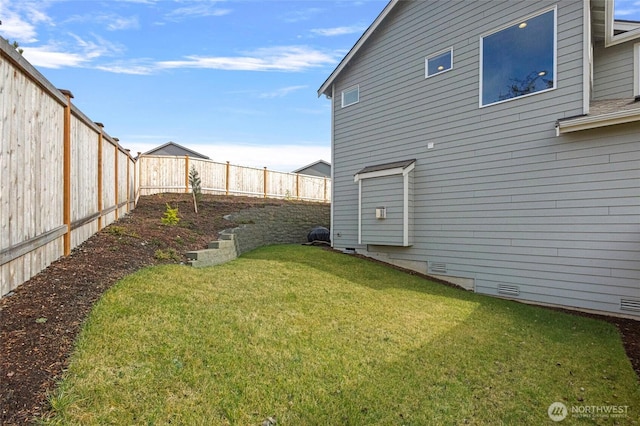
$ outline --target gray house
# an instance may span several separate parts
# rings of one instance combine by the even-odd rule
[[[291,172],[296,173],[313,176],[322,177],[331,177],[331,164],[323,160],[319,160],[315,162],[302,167]]]
[[[346,249],[451,281],[475,292],[525,301],[640,317],[640,102],[634,102],[640,94],[640,23],[615,21],[613,0],[470,1],[391,1],[317,91],[332,100],[332,153],[333,179],[331,240],[335,248]]]
[[[204,159],[209,160],[209,157],[190,149],[171,141],[146,152],[140,155],[154,155],[177,156],[189,156],[193,158]]]

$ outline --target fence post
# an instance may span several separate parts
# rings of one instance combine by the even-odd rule
[[[299,173],[296,173],[296,199],[298,200],[300,199],[299,190],[299,177],[300,177]]]
[[[136,205],[139,198],[141,192],[142,180],[141,181],[142,173],[141,169],[142,163],[142,153],[138,152],[136,163],[137,171],[137,182],[135,199]]]
[[[103,146],[103,130],[104,126],[102,123],[96,122],[95,124],[100,128],[100,132],[98,136],[98,157],[97,172],[98,176],[97,189],[98,204],[97,207],[99,216],[98,217],[98,232],[103,228],[103,217],[102,213],[103,209]]]
[[[185,155],[185,193],[188,193],[189,191],[189,156],[187,155]]]
[[[73,96],[71,92],[67,90],[61,90],[61,93],[66,97],[67,103],[64,110],[63,129],[63,223],[67,226],[67,230],[63,237],[64,255],[67,256],[71,253],[71,100]]]
[[[324,201],[326,204],[327,200],[327,178],[328,177],[324,176]]]
[[[228,160],[226,163],[226,170],[225,189],[225,195],[229,195],[229,189],[230,171],[230,163]]]
[[[127,168],[126,182],[127,194],[127,206],[126,208],[127,214],[130,210],[130,194],[131,190],[130,181],[130,151],[129,149],[125,149],[127,156],[126,160]]]
[[[115,142],[115,158],[114,163],[115,171],[114,176],[115,174],[115,186],[114,190],[115,194],[115,208],[116,206],[115,215],[115,220],[118,220],[119,216],[119,190],[118,185],[119,181],[118,164],[118,159],[119,153],[118,144],[119,138],[112,138]]]
[[[267,173],[267,168],[265,165],[264,169],[263,184],[264,194],[264,198],[267,198],[267,177],[268,171]]]

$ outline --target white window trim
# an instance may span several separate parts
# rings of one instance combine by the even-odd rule
[[[585,29],[583,32],[583,114],[585,115],[589,114],[590,108],[590,104],[593,88],[593,46],[591,38],[592,31],[591,20],[591,6],[590,2],[584,2],[583,7],[583,28]]]
[[[341,92],[341,107],[343,108],[359,103],[360,96],[359,95],[359,85],[349,87]],[[355,90],[357,90],[358,94],[358,100],[354,102],[347,104],[345,102],[345,93],[350,92]]]
[[[615,23],[615,0],[605,0],[605,47],[607,47],[622,43],[633,39],[640,38],[640,27],[630,30],[618,35],[614,35],[614,30],[622,26],[626,26],[624,22]]]
[[[557,6],[554,6],[543,9],[535,13],[530,14],[513,21],[489,32],[480,35],[479,46],[480,51],[479,60],[479,108],[483,108],[533,96],[550,91],[555,90],[557,87],[558,76],[557,78],[557,64],[558,60],[557,53],[557,33],[558,35],[557,20],[558,15]],[[554,12],[554,44],[553,42],[554,56],[553,72],[554,78],[554,86],[551,88],[524,95],[511,98],[483,105],[482,100],[483,87],[482,83],[483,79],[483,39],[488,36],[494,34],[511,27],[519,23],[539,16],[553,10]]]
[[[402,176],[403,182],[403,242],[402,246],[407,247],[411,245],[409,231],[409,173],[414,170],[415,166],[415,161],[406,167],[399,167],[364,173],[359,173],[354,176],[354,182],[358,182],[358,244],[362,246],[362,183],[364,179],[368,179],[375,178],[393,176]]]
[[[634,43],[634,77],[633,84],[634,96],[640,96],[640,43]]]
[[[454,66],[454,62],[453,47],[449,47],[451,48],[444,49],[428,56],[425,59],[425,78],[429,78],[453,70]],[[429,75],[428,70],[428,61],[431,59],[441,55],[448,52],[450,52],[451,59],[451,63],[449,68],[437,72]]]

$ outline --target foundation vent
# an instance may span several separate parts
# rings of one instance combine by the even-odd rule
[[[439,262],[430,262],[429,264],[429,268],[430,272],[437,273],[447,273],[447,268],[445,263]]]
[[[498,286],[498,294],[501,294],[511,296],[519,296],[520,292],[518,286],[502,284],[501,284],[499,285]]]
[[[620,309],[623,310],[633,311],[640,312],[640,300],[628,299],[621,299],[620,304]]]

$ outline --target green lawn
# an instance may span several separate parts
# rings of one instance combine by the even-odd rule
[[[571,406],[628,406],[626,417],[616,419],[617,424],[635,424],[640,412],[640,385],[626,357],[616,328],[607,323],[466,292],[350,256],[307,246],[273,246],[251,252],[228,264],[202,269],[173,265],[146,269],[121,280],[96,305],[81,334],[69,370],[50,401],[56,416],[46,421],[55,424],[109,424],[260,425],[268,416],[275,416],[278,425],[307,425],[554,424],[547,415],[548,406],[557,400]],[[597,418],[586,423],[614,424],[612,419]],[[560,424],[584,423],[571,415]]]

